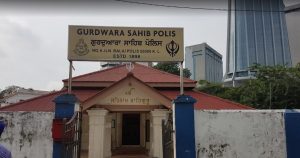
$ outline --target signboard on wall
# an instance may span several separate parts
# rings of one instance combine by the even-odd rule
[[[68,59],[72,61],[154,61],[184,61],[183,44],[183,28],[157,28],[135,27],[110,27],[88,26],[78,26],[70,25],[69,30]]]

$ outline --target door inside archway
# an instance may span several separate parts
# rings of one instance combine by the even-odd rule
[[[122,145],[140,145],[140,114],[123,114],[122,132]]]

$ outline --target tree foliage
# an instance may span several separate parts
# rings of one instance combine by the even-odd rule
[[[180,68],[178,64],[179,63],[171,63],[165,62],[163,63],[159,63],[154,66],[155,69],[158,69],[169,73],[174,74],[179,76],[180,74]],[[187,78],[189,78],[191,75],[190,69],[189,71],[187,68],[184,68],[183,71],[183,76]]]
[[[244,104],[251,106],[258,109],[271,109],[300,108],[300,63],[296,67],[274,66],[275,67],[267,66],[255,65],[249,69],[255,73],[256,79],[252,79],[247,81],[242,85],[238,87],[224,87],[220,84],[215,84],[202,81],[198,81],[200,85],[197,90],[207,93]]]

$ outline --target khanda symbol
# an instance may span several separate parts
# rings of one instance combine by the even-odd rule
[[[167,43],[166,48],[167,51],[171,57],[174,57],[177,53],[179,50],[179,45],[175,42],[173,40],[169,43]]]

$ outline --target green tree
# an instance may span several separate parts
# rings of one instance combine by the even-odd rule
[[[195,89],[202,92],[213,95],[226,99],[238,102],[239,100],[239,93],[238,91],[239,89],[231,87],[225,87],[220,83],[211,83],[205,80],[201,80],[199,81],[198,82],[198,87]]]
[[[178,64],[179,63],[160,62],[162,63],[159,63],[154,66],[152,66],[156,69],[158,69],[169,73],[174,74],[179,76],[180,74],[180,68]],[[187,78],[189,78],[191,75],[190,69],[189,71],[187,68],[184,68],[183,71],[183,76]]]
[[[211,83],[205,80],[200,80],[198,81],[198,85],[197,89],[203,92],[210,94],[216,95],[218,96],[224,93],[228,88],[222,86],[222,84],[218,83]]]
[[[277,109],[286,108],[300,108],[300,63],[295,67],[287,67],[278,65],[273,67],[267,66],[256,65],[251,68],[254,71],[256,71],[257,85],[259,84],[263,86],[264,94],[264,100],[262,100],[263,104],[265,105],[264,108],[273,108]],[[249,86],[249,81],[244,87]]]
[[[300,108],[300,63],[296,67],[274,66],[267,66],[255,65],[250,68],[250,71],[255,72],[255,79],[248,80],[242,85],[238,87],[224,87],[219,84],[208,83],[201,82],[199,88],[196,88],[200,91],[214,95],[227,99],[238,102],[242,104],[248,105],[258,109],[275,109],[296,108]]]

